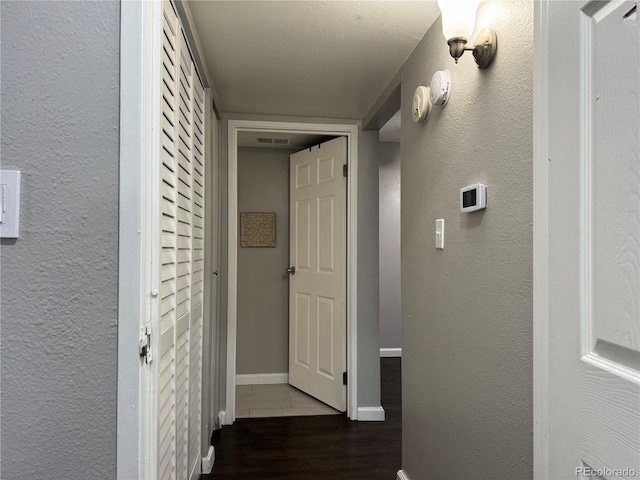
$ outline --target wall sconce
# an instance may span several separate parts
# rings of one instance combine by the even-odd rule
[[[449,46],[451,55],[455,60],[456,64],[465,51],[472,51],[476,62],[481,70],[490,67],[497,50],[497,37],[495,32],[492,28],[483,29],[477,36],[473,48],[468,48],[466,45],[475,28],[476,13],[481,0],[438,0],[438,5],[441,11],[443,32]]]

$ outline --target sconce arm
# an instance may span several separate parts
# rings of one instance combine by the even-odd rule
[[[460,37],[452,38],[448,40],[450,54],[454,59],[456,64],[465,51],[472,51],[476,62],[480,69],[485,69],[490,66],[497,51],[497,36],[493,29],[488,28],[482,30],[478,35],[475,40],[473,47],[467,47],[467,39]]]

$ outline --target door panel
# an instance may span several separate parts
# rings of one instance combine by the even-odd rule
[[[341,411],[346,411],[346,389],[342,381],[342,374],[346,369],[346,179],[341,175],[342,165],[346,164],[346,139],[341,137],[292,155],[290,162],[290,261],[296,272],[290,278],[290,334],[289,383]]]
[[[334,356],[335,341],[334,343],[335,331],[335,299],[318,296],[317,299],[318,334],[317,338],[318,360],[318,372],[328,378],[332,379],[336,377]]]
[[[591,253],[593,264],[593,301],[588,312],[592,319],[591,330],[593,341],[591,347],[598,349],[598,342],[607,342],[609,356],[625,357],[624,349],[640,351],[640,302],[637,294],[640,290],[640,252],[638,248],[640,225],[640,172],[638,166],[638,147],[640,143],[638,101],[637,96],[640,77],[637,21],[621,20],[633,4],[628,2],[620,5],[614,3],[587,13],[585,20],[586,35],[591,39],[590,45],[584,46],[584,52],[591,60],[583,72],[586,90],[584,100],[587,126],[584,142],[593,143],[593,150],[583,159],[592,183],[584,186],[596,193],[585,206],[587,234],[591,237]],[[612,55],[622,43],[627,45],[624,56]],[[636,62],[626,60],[627,53],[633,58],[635,52]],[[612,168],[611,159],[616,160],[616,168]],[[607,320],[613,317],[617,319],[615,323]],[[611,72],[618,72],[612,79]]]
[[[304,199],[295,202],[295,219],[296,225],[295,238],[292,243],[294,247],[294,264],[299,272],[304,271],[310,271],[311,267],[311,260],[310,256],[311,252],[311,224],[311,203],[309,199]]]
[[[582,289],[581,293],[583,353],[580,388],[581,408],[581,454],[583,463],[597,469],[631,467],[640,474],[640,311],[640,165],[640,57],[638,20],[624,17],[635,6],[635,2],[588,3],[582,10],[582,24],[584,39],[581,55],[587,60],[582,69],[581,115],[585,123],[581,140],[582,195],[580,205],[582,213]],[[614,54],[621,44],[625,44],[625,54]]]
[[[589,2],[550,2],[549,95],[550,154],[549,173],[550,205],[554,206],[549,214],[550,364],[550,436],[549,449],[551,478],[591,477],[594,473],[603,478],[632,478],[640,474],[640,50],[640,31],[633,1]]]
[[[294,347],[294,361],[296,365],[308,369],[310,368],[310,334],[311,310],[310,306],[311,300],[311,295],[295,292],[295,314],[296,320],[295,324]]]
[[[157,398],[151,400],[157,402],[157,447],[156,459],[157,465],[152,465],[152,472],[155,471],[157,478],[168,479],[176,478],[176,361],[177,291],[177,222],[177,178],[176,174],[178,149],[175,127],[177,123],[178,98],[177,85],[175,80],[177,63],[179,58],[178,20],[170,4],[166,1],[163,5],[163,22],[162,75],[160,173],[161,232],[159,337],[157,363]]]
[[[204,131],[205,125],[204,118],[205,93],[203,87],[195,74],[194,70],[192,96],[192,109],[193,113],[192,130],[192,249],[191,304],[189,375],[189,454],[190,478],[196,477],[200,473],[203,411],[202,404],[203,372],[203,336],[204,328],[203,324],[204,302],[204,254],[205,236],[204,231],[205,201],[204,192],[205,180]]]
[[[158,344],[155,358],[151,359],[153,376],[151,390],[154,394],[152,412],[157,416],[151,420],[151,442],[149,455],[152,477],[160,479],[194,479],[200,474],[202,405],[202,373],[204,206],[204,158],[203,154],[204,110],[204,91],[194,66],[177,16],[170,2],[166,0],[163,4],[161,61],[160,136],[157,185],[159,212],[159,249],[156,253],[159,261],[153,263],[158,286]]]
[[[317,204],[318,218],[318,273],[335,274],[335,243],[333,239],[335,235],[335,196],[326,196],[318,198]]]

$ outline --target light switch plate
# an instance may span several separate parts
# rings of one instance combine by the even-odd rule
[[[20,171],[10,170],[0,170],[0,238],[18,238],[19,234],[20,186]]]
[[[436,222],[436,249],[444,249],[444,219],[437,219]]]

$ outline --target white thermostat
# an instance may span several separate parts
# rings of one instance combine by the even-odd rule
[[[465,187],[460,190],[460,212],[470,212],[480,210],[486,208],[486,185],[478,183],[479,184],[473,184]]]

